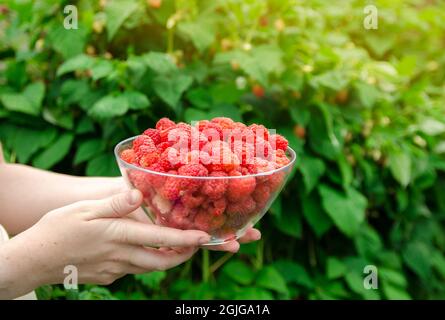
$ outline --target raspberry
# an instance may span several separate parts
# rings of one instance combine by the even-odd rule
[[[199,164],[187,164],[182,166],[178,170],[178,175],[195,177],[208,176],[208,170],[203,165]],[[200,188],[204,181],[200,179],[183,178],[181,181],[181,187],[185,190],[194,191]]]
[[[262,209],[270,199],[271,191],[270,186],[264,183],[258,185],[252,194],[252,198],[254,199],[257,204],[257,208]]]
[[[205,198],[204,196],[195,191],[196,192],[190,192],[190,191],[181,196],[181,200],[184,206],[188,208],[194,208],[198,207],[204,202]]]
[[[164,219],[166,218],[162,217],[166,215],[171,211],[172,207],[172,203],[168,200],[164,198],[159,194],[156,194],[152,199],[152,207],[156,209],[157,210],[155,210],[158,215]]]
[[[208,139],[206,135],[194,127],[193,127],[191,131],[190,140],[190,146],[191,150],[196,150],[196,151],[200,150],[208,143]]]
[[[255,84],[252,88],[252,93],[258,98],[263,98],[265,94],[265,91],[263,87],[257,84]]]
[[[239,178],[235,178],[229,179],[229,183],[227,189],[227,196],[229,200],[233,202],[242,200],[248,196],[254,191],[256,184],[256,179],[253,177],[243,177]],[[228,174],[231,176],[242,176],[242,174],[236,171],[233,171]]]
[[[207,166],[210,171],[224,171],[229,172],[239,167],[240,163],[238,158],[230,149],[226,142],[218,141],[210,142],[204,146],[203,150],[209,153],[211,157],[211,163]]]
[[[269,141],[274,141],[275,143],[275,149],[280,150],[286,151],[288,146],[288,142],[287,139],[282,136],[278,134],[274,134],[269,137]]]
[[[232,119],[225,117],[216,117],[211,120],[212,123],[215,123],[220,125],[222,129],[232,129],[234,124],[234,122]]]
[[[167,177],[162,175],[154,174],[147,174],[148,176],[149,181],[154,188],[158,189],[162,187]],[[165,169],[158,163],[154,163],[148,167],[149,170],[164,173],[165,171]]]
[[[159,154],[156,150],[155,152],[145,153],[141,156],[139,161],[139,165],[144,168],[147,168],[158,161],[159,159]],[[143,145],[140,150],[144,147]]]
[[[157,145],[159,144],[161,140],[159,130],[150,128],[150,129],[145,130],[143,133],[143,135],[149,136],[151,138],[155,145]]]
[[[203,151],[194,150],[189,152],[188,153],[186,157],[185,162],[187,164],[191,163],[192,164],[201,164],[205,166],[209,164],[211,160],[210,157],[210,156],[207,152]]]
[[[161,131],[175,126],[175,123],[169,119],[164,117],[159,120],[156,125],[156,129],[160,130]]]
[[[242,166],[246,166],[248,164],[252,164],[255,156],[255,149],[253,145],[248,143],[246,143],[239,141],[235,141],[232,146],[232,150],[235,155],[241,160],[241,164]]]
[[[170,130],[169,129],[167,141],[171,143],[174,148],[178,149],[185,148],[189,148],[191,144],[191,132],[188,131],[182,128],[177,127]]]
[[[227,202],[225,198],[219,198],[221,199],[213,200],[209,200],[203,203],[201,207],[203,209],[207,210],[208,213],[214,216],[218,216],[223,214],[226,208],[227,204]]]
[[[229,215],[227,215],[226,221],[224,226],[225,232],[226,233],[236,233],[236,231],[240,229],[246,225],[249,220],[249,216],[234,212]]]
[[[145,135],[139,135],[133,142],[133,149],[137,155],[141,152],[151,152],[148,150],[152,150],[156,149],[155,145],[152,139],[149,137]],[[144,146],[145,146],[143,151],[141,151],[141,147]]]
[[[267,182],[271,190],[271,192],[276,192],[281,186],[285,177],[285,173],[283,172],[277,172],[268,176]]]
[[[276,166],[276,168],[280,168],[288,164],[290,161],[283,150],[281,149],[279,149],[274,151],[273,158],[275,162]]]
[[[161,195],[165,198],[165,199],[174,201],[178,199],[180,195],[181,189],[181,179],[174,177],[167,177],[167,178],[164,184],[160,190]],[[176,171],[169,171],[170,174],[176,174]]]
[[[162,142],[158,144],[157,147],[158,150],[161,154],[166,149],[172,145],[168,142]]]
[[[195,217],[194,222],[194,226],[199,230],[205,231],[206,232],[210,232],[219,228],[224,225],[226,219],[224,215],[214,216],[205,211],[206,210],[201,209],[197,214]]]
[[[151,176],[147,173],[129,169],[128,172],[128,177],[131,184],[142,193],[144,197],[150,197],[154,192],[149,182],[149,177]]]
[[[126,162],[131,164],[135,163],[136,157],[135,153],[133,149],[127,149],[122,152],[120,156],[122,160]]]
[[[207,121],[206,122],[200,121],[198,124],[198,128],[201,133],[205,135],[208,141],[214,141],[221,140],[223,137],[223,130],[221,126],[217,123],[215,123]]]
[[[269,137],[269,133],[267,129],[264,125],[254,124],[253,124],[248,127],[254,134],[256,139],[257,137],[261,138],[264,140],[268,141]]]
[[[192,224],[188,216],[189,216],[192,210],[186,207],[179,203],[173,207],[173,208],[168,218],[169,226],[171,227],[183,229],[188,229],[192,227]]]
[[[246,166],[251,174],[254,174],[258,173],[271,171],[275,169],[275,165],[267,160],[258,157],[254,157],[253,162],[252,164],[247,164]]]
[[[243,216],[249,215],[254,212],[256,207],[256,203],[255,202],[251,196],[247,196],[244,200],[237,202],[232,202],[227,205],[227,209],[226,211],[229,216],[234,214],[238,214],[245,215]]]
[[[167,171],[171,169],[176,169],[180,167],[181,166],[181,162],[180,155],[179,151],[172,147],[167,147],[162,153],[160,156],[159,160],[159,164]]]
[[[205,181],[202,187],[201,192],[209,197],[209,199],[217,199],[223,197],[226,191],[228,184],[228,179],[208,179],[210,180],[205,180]],[[223,177],[228,175],[224,172],[220,171],[214,171],[209,174],[210,177]]]
[[[270,143],[266,140],[260,137],[256,137],[254,145],[255,149],[255,155],[256,157],[260,157],[266,159],[270,156],[269,155],[273,149]]]

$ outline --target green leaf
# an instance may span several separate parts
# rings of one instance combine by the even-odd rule
[[[302,234],[302,229],[301,216],[297,211],[293,210],[287,210],[279,216],[275,215],[274,218],[275,225],[280,231],[289,236],[297,238],[301,238]]]
[[[263,288],[273,290],[286,295],[288,294],[288,289],[285,281],[283,277],[273,266],[267,266],[262,269],[259,272],[256,279],[256,285]]]
[[[383,282],[382,287],[384,293],[387,299],[392,300],[410,300],[412,299],[409,294],[406,290],[393,285],[390,283]]]
[[[419,128],[420,130],[426,134],[431,136],[435,136],[441,134],[445,132],[445,123],[437,120],[433,118],[426,118],[420,123]]]
[[[366,258],[370,260],[377,258],[381,251],[383,246],[379,234],[370,226],[366,224],[363,224],[360,229],[354,240],[356,248],[358,252],[361,256]]]
[[[239,260],[233,260],[231,261],[230,261],[223,267],[222,272],[231,279],[238,283],[242,285],[247,285],[251,284],[253,280],[255,275],[251,268],[250,268],[243,262]]]
[[[380,295],[377,289],[366,289],[364,285],[365,276],[364,269],[368,264],[367,261],[362,258],[353,257],[346,260],[347,271],[345,277],[346,282],[351,289],[353,291],[368,300],[373,300],[380,299]]]
[[[340,260],[334,257],[330,257],[327,259],[326,268],[326,274],[329,279],[335,279],[343,276],[346,274],[347,268],[345,264]]]
[[[114,0],[107,3],[105,10],[106,16],[106,25],[108,37],[108,40],[111,40],[124,22],[138,7],[138,2],[130,0]]]
[[[294,283],[305,287],[310,289],[313,288],[314,284],[311,278],[305,268],[301,265],[295,262],[286,260],[279,260],[275,262],[274,261],[273,265],[279,272],[283,277],[287,283]]]
[[[237,292],[234,297],[235,300],[271,300],[274,298],[272,294],[268,291],[257,287],[243,287],[241,291]]]
[[[333,220],[335,225],[347,236],[351,237],[356,234],[365,217],[365,210],[367,206],[367,199],[359,192],[351,188],[344,192],[339,191],[325,185],[320,185],[319,190],[322,200],[323,207],[328,214]]]
[[[91,68],[91,72],[92,78],[95,82],[96,81],[102,78],[106,77],[112,73],[114,69],[113,65],[110,61],[102,59],[102,60],[97,61]]]
[[[92,107],[89,111],[89,114],[94,117],[101,118],[110,118],[123,115],[128,111],[129,107],[129,103],[127,99],[124,95],[120,94],[114,94],[110,94],[98,100]]]
[[[67,59],[82,53],[84,49],[86,43],[88,30],[80,22],[78,29],[65,29],[62,24],[58,22],[50,31],[48,34],[48,38],[50,43],[54,50],[62,55],[64,59]]]
[[[153,88],[157,95],[166,103],[173,108],[175,108],[180,99],[183,92],[189,88],[193,81],[193,79],[189,76],[178,73],[171,75],[161,75],[156,77],[153,82]]]
[[[123,94],[123,99],[124,97],[127,101],[129,109],[135,110],[139,110],[144,109],[150,106],[151,104],[147,96],[140,92],[136,91],[125,91]]]
[[[389,167],[392,174],[395,179],[404,187],[408,186],[411,180],[411,159],[410,155],[404,152],[398,150],[389,154]]]
[[[408,243],[402,252],[402,256],[407,266],[413,271],[421,278],[425,280],[429,278],[431,274],[431,257],[432,253],[430,248],[426,244],[417,241]]]
[[[308,196],[302,197],[302,204],[303,214],[306,220],[312,229],[318,237],[323,236],[333,225],[332,221],[326,213],[323,208],[320,201],[319,197],[316,193],[312,193],[312,194]]]
[[[443,279],[445,279],[445,258],[443,254],[440,251],[436,250],[433,255],[432,258],[432,265],[434,268]]]
[[[199,88],[193,89],[188,91],[186,95],[188,100],[190,101],[193,106],[202,109],[209,109],[212,105],[212,100],[211,96],[207,90],[201,87],[197,87]]]
[[[366,108],[371,108],[374,106],[380,95],[380,93],[376,87],[365,83],[359,82],[355,84],[355,88],[357,92],[358,97],[362,105]]]
[[[145,55],[144,54],[143,59],[146,65],[153,70],[158,74],[169,74],[174,72],[177,71],[177,67],[174,63],[171,57],[167,54],[159,52],[151,52]]]
[[[57,76],[60,76],[64,74],[78,70],[82,71],[88,69],[92,66],[94,62],[93,58],[87,55],[83,54],[80,54],[67,60],[61,65],[58,67],[57,72]]]
[[[6,109],[11,111],[20,112],[32,115],[39,115],[39,110],[35,108],[35,107],[31,102],[25,95],[16,93],[7,93],[2,95],[1,95],[0,99],[2,103]]]
[[[59,162],[67,155],[69,151],[74,138],[73,134],[64,133],[52,144],[45,150],[40,154],[33,160],[33,166],[43,169],[49,169]]]
[[[306,154],[301,154],[300,169],[303,176],[303,182],[304,180],[306,194],[309,194],[312,190],[317,184],[319,180],[324,173],[326,168],[324,162],[317,158],[310,156]]]
[[[241,121],[242,119],[239,109],[239,108],[229,104],[219,104],[212,107],[212,108],[208,113],[208,118],[221,117],[228,117],[235,121]]]
[[[76,165],[80,164],[80,163],[91,159],[95,156],[99,154],[103,151],[103,140],[99,139],[94,139],[90,140],[87,140],[80,144],[78,149],[77,150],[74,160],[74,164]]]
[[[387,268],[381,267],[378,270],[379,274],[379,278],[381,278],[384,283],[390,283],[395,286],[402,288],[406,288],[408,285],[407,281],[403,273],[399,271]]]
[[[195,47],[201,52],[207,49],[214,41],[215,37],[215,33],[213,29],[208,24],[203,26],[203,23],[188,22],[180,23],[178,28],[180,31],[182,33],[192,40]]]
[[[162,281],[166,278],[167,274],[165,271],[153,271],[155,272],[151,272],[143,274],[139,274],[135,275],[135,279],[143,283],[143,284],[149,288],[154,289],[159,289]]]
[[[111,154],[102,154],[88,161],[86,172],[87,176],[119,176],[119,170],[116,161],[115,157]]]
[[[44,83],[39,81],[31,84],[27,86],[23,92],[23,95],[28,99],[36,113],[37,113],[41,110],[42,104],[43,99],[45,95],[45,87]]]
[[[329,71],[325,73],[318,75],[314,76],[310,81],[311,85],[316,88],[323,87],[331,89],[335,91],[338,91],[344,88],[348,83],[348,81],[344,75],[338,71],[333,70],[335,71]]]
[[[60,96],[62,97],[64,104],[69,105],[79,103],[82,99],[88,93],[90,89],[87,81],[83,80],[73,80],[71,79],[64,82],[63,83],[60,90]]]
[[[192,108],[189,108],[185,110],[184,115],[184,119],[187,123],[191,123],[194,121],[203,120],[208,118],[208,115],[204,111]]]

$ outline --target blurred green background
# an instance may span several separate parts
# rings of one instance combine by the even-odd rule
[[[394,299],[445,298],[445,84],[445,5],[443,1],[412,0],[360,1],[235,0],[219,1],[191,0],[143,0],[59,1],[3,0],[0,6],[0,138],[4,144],[6,160],[71,174],[110,176],[119,174],[111,149],[120,140],[139,133],[164,116],[183,121],[225,116],[248,123],[259,122],[285,135],[298,153],[297,169],[282,194],[259,225],[263,233],[262,241],[243,246],[239,254],[201,251],[189,262],[173,270],[123,278],[108,287],[82,286],[79,291],[67,292],[58,286],[39,288],[40,299],[158,299],[163,298],[202,299]],[[365,265],[374,265],[378,267],[379,290],[365,290],[363,284]],[[63,6],[74,3],[78,10],[78,29],[65,30]],[[378,10],[378,29],[366,30],[364,7],[372,3]]]

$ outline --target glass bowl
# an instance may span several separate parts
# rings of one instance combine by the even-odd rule
[[[120,155],[123,151],[131,148],[136,135],[117,144],[114,150],[118,165],[126,183],[132,188],[138,189],[143,195],[143,209],[153,223],[164,226],[181,229],[192,229],[205,231],[212,237],[208,245],[222,244],[241,237],[245,234],[246,230],[260,220],[270,207],[273,202],[282,189],[294,165],[296,156],[295,152],[289,146],[286,152],[290,160],[288,164],[276,170],[243,176],[213,177],[197,177],[183,176],[153,171],[128,163],[121,159]],[[199,192],[200,188],[216,187],[221,184],[225,184],[226,193],[231,193],[233,197],[208,196]],[[245,182],[250,186],[255,185],[253,190],[248,196],[234,200],[237,195],[233,191]],[[166,184],[176,186],[181,190],[172,194],[166,193]]]

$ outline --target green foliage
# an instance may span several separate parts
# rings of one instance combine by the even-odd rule
[[[41,299],[150,299],[170,298],[193,299],[261,299],[284,298],[333,299],[400,299],[445,297],[445,241],[443,220],[445,216],[445,114],[444,3],[436,1],[378,1],[379,30],[364,30],[363,25],[363,1],[347,0],[340,5],[334,1],[255,0],[201,1],[163,0],[160,8],[152,8],[143,0],[74,1],[79,10],[79,30],[63,29],[63,1],[6,0],[0,18],[0,135],[7,160],[72,174],[108,176],[119,175],[112,150],[116,143],[151,126],[163,115],[183,122],[225,115],[245,123],[259,122],[285,135],[297,153],[297,167],[285,189],[261,222],[263,241],[245,245],[237,255],[205,251],[183,266],[164,272],[125,277],[109,287],[82,286],[79,291],[66,291],[56,286],[38,289]],[[363,286],[363,268],[370,264],[378,266],[380,290],[365,290]],[[263,97],[251,91],[254,85],[261,85],[266,92]]]

